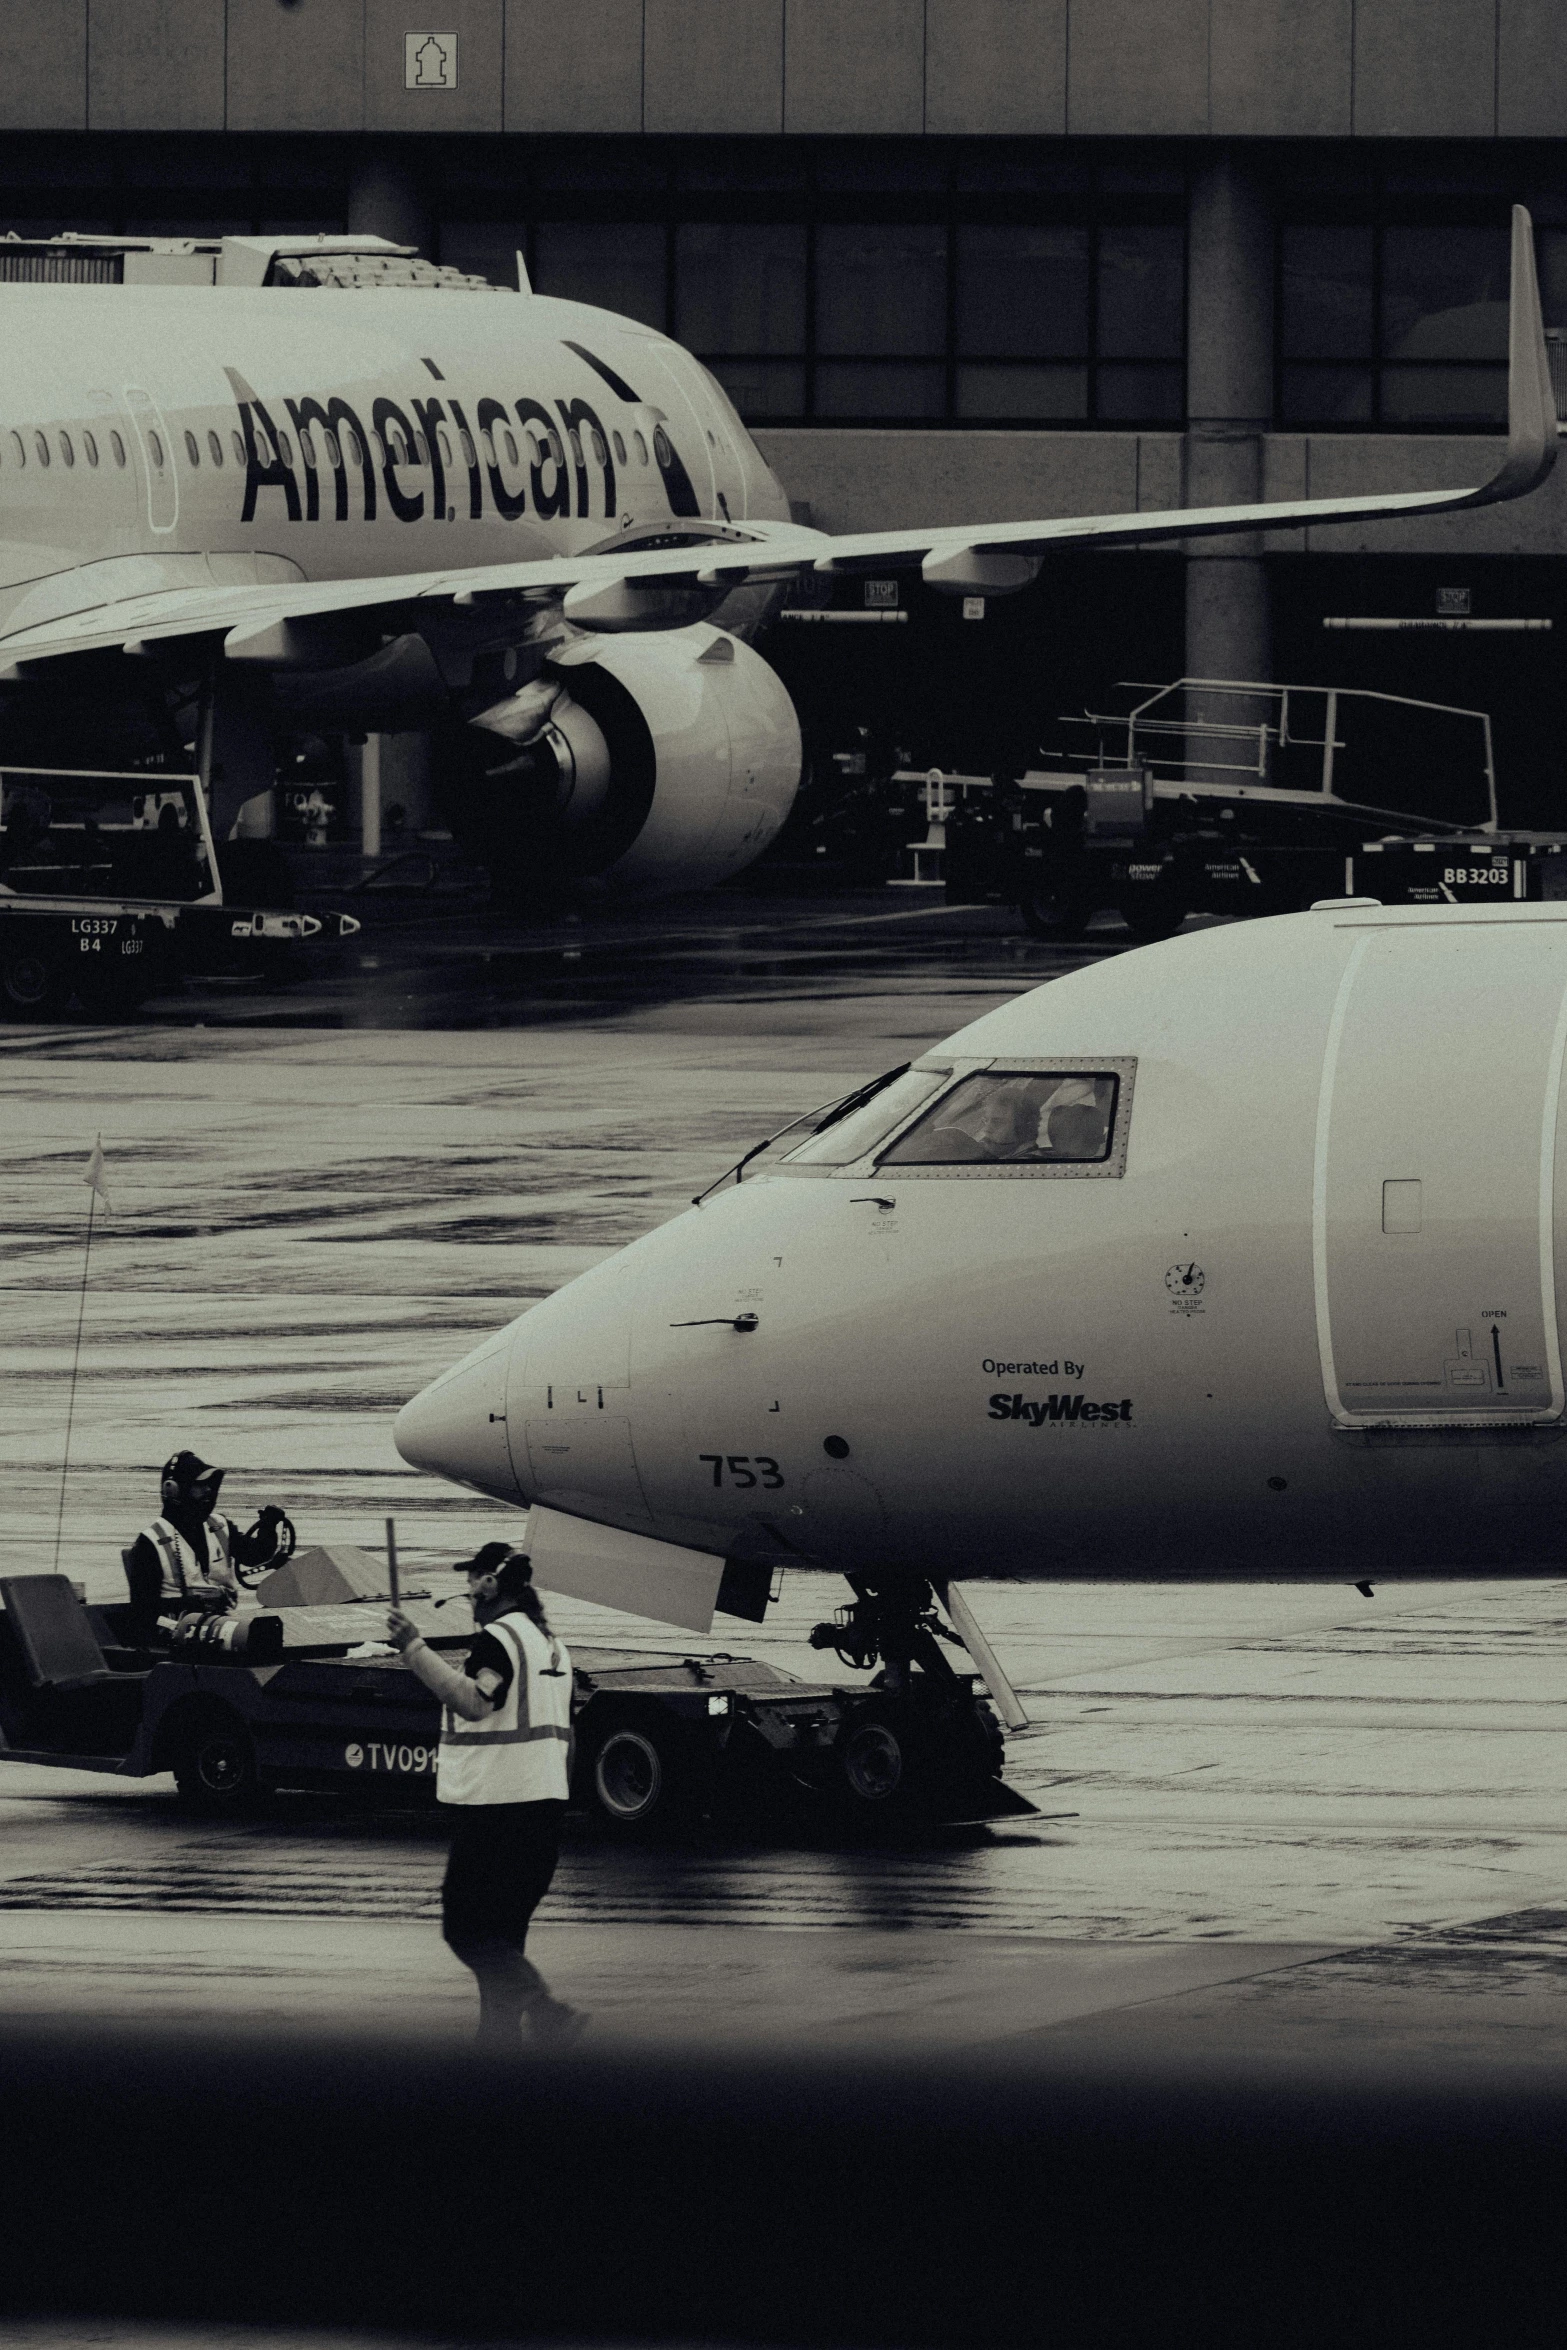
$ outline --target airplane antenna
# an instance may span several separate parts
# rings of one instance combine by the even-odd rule
[[[97,1138],[82,1180],[90,1187],[90,1194],[78,1315],[73,1355],[52,1572],[58,1573],[80,1351],[84,1318],[95,1211],[101,1197],[107,1212],[110,1204],[105,1182],[105,1165],[100,1132]]]

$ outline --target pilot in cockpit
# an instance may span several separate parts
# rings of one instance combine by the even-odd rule
[[[1108,1090],[1094,1080],[1071,1078],[1060,1081],[1039,1108],[1035,1146],[1025,1155],[1071,1162],[1095,1161],[1104,1157],[1107,1148],[1110,1102],[1100,1097]]]

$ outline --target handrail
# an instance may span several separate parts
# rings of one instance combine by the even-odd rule
[[[1271,748],[1321,751],[1318,789],[1324,799],[1343,804],[1334,788],[1335,756],[1348,747],[1337,731],[1344,703],[1373,702],[1394,708],[1423,711],[1475,722],[1481,730],[1483,771],[1488,801],[1488,820],[1476,829],[1495,832],[1499,822],[1492,725],[1488,711],[1369,689],[1185,676],[1157,688],[1148,681],[1121,681],[1125,689],[1146,696],[1126,713],[1087,712],[1066,717],[1062,723],[1126,730],[1125,758],[1114,763],[1130,769],[1143,764],[1181,771],[1205,769],[1223,774],[1253,774],[1266,786]],[[1159,705],[1188,692],[1266,700],[1276,706],[1276,719],[1258,722],[1214,716],[1153,716]],[[1290,698],[1319,694],[1325,701],[1323,737],[1310,737],[1290,727]],[[1192,751],[1191,745],[1226,746],[1243,741],[1256,743],[1256,758],[1242,763]],[[1153,749],[1141,763],[1138,757],[1138,734],[1145,739],[1181,737],[1189,748],[1181,758]]]

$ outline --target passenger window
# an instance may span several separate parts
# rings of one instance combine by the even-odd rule
[[[199,467],[200,457],[199,446],[194,433],[187,429],[184,434],[184,438],[188,460],[193,469]]]
[[[583,465],[583,454],[582,443],[577,431],[574,427],[569,434],[569,439],[575,467],[581,469]]]
[[[99,453],[95,437],[90,431],[83,431],[83,445],[88,464],[92,468],[96,468],[99,462]]]
[[[480,434],[480,442],[487,465],[494,466],[496,462],[495,448],[492,433],[487,429]]]
[[[276,437],[278,451],[283,465],[292,470],[293,462],[293,453],[289,435],[279,432]]]
[[[627,453],[625,441],[621,433],[617,430],[612,433],[612,440],[617,462],[623,467],[627,464]]]
[[[640,430],[636,430],[633,435],[637,454],[638,463],[644,467],[649,463],[649,455],[647,443],[643,434]]]
[[[437,433],[437,437],[443,464],[449,470],[453,463],[452,447],[444,427],[439,427]]]
[[[236,428],[231,435],[231,439],[236,463],[243,465],[246,461],[245,442]]]
[[[165,455],[160,436],[154,431],[150,431],[148,436],[150,449],[155,468],[160,471],[165,467]]]
[[[594,462],[602,468],[608,459],[605,443],[597,430],[590,428],[590,444]]]
[[[111,430],[110,435],[111,449],[116,466],[122,468],[126,465],[126,454],[125,445],[121,436],[116,430]]]
[[[214,430],[209,430],[207,437],[209,456],[214,467],[221,468],[224,462],[223,446],[219,434]]]
[[[389,461],[387,444],[378,430],[372,430],[370,440],[377,465],[384,468]]]
[[[323,443],[327,462],[335,472],[341,469],[342,458],[341,447],[336,435],[330,430],[323,430]]]
[[[964,1078],[879,1157],[878,1165],[1049,1167],[1105,1165],[1111,1155],[1120,1085],[1115,1073],[1061,1070],[1025,1073],[991,1069]]]
[[[9,437],[18,466],[25,468],[26,462],[26,452],[24,442],[19,432],[12,431]]]
[[[477,462],[472,440],[465,429],[460,434],[464,462],[471,471]],[[486,447],[491,446],[486,435]]]
[[[950,1071],[906,1069],[876,1090],[870,1099],[844,1112],[832,1113],[811,1138],[787,1154],[784,1165],[844,1166],[864,1157],[886,1136],[892,1133],[935,1093],[950,1083]]]
[[[300,430],[300,445],[302,457],[307,469],[316,470],[317,462],[316,451],[312,431],[307,427]]]
[[[35,434],[35,449],[40,465],[47,468],[51,461],[49,447],[46,436],[38,430]]]
[[[502,437],[508,464],[515,469],[519,463],[519,453],[514,437],[508,428],[503,428]]]
[[[69,434],[61,431],[59,435],[59,443],[62,459],[67,468],[73,467],[75,460],[74,448]]]

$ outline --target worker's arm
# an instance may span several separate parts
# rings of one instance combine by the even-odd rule
[[[236,1564],[247,1567],[269,1566],[281,1562],[291,1554],[293,1543],[293,1528],[284,1511],[276,1505],[268,1505],[260,1510],[256,1522],[248,1529],[233,1528],[230,1537],[230,1553]]]
[[[467,1720],[480,1720],[491,1714],[495,1691],[481,1686],[486,1679],[499,1686],[499,1676],[483,1672],[476,1680],[428,1646],[415,1627],[398,1610],[389,1615],[389,1637],[401,1650],[404,1662],[441,1703]]]
[[[157,1628],[162,1592],[162,1564],[156,1548],[146,1535],[140,1535],[129,1553],[127,1569],[131,1605],[135,1613],[137,1628],[145,1635]]]

